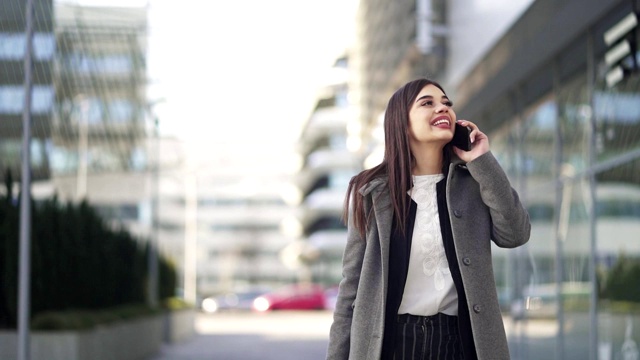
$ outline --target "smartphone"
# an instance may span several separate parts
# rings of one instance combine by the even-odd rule
[[[472,130],[471,128],[460,125],[456,122],[455,127],[456,129],[451,144],[457,147],[462,150],[467,151],[471,151],[472,145],[470,139],[470,134]]]

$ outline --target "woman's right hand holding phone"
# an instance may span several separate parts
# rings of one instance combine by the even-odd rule
[[[472,144],[471,150],[465,151],[460,149],[455,146],[453,147],[454,151],[459,158],[467,163],[472,161],[478,157],[488,152],[490,148],[489,145],[489,140],[486,134],[480,131],[477,125],[467,120],[457,120],[457,123],[462,126],[469,127],[471,128],[470,136],[470,140]]]

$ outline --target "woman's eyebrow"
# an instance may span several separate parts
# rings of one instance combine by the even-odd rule
[[[429,95],[425,95],[421,97],[416,100],[416,102],[420,101],[424,99],[433,99],[433,96]]]
[[[416,100],[416,102],[420,101],[424,99],[433,99],[433,96],[429,95],[424,95]],[[449,98],[446,96],[442,96],[441,101],[444,100],[449,101]]]

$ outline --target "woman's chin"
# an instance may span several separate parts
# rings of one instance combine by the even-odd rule
[[[453,140],[453,134],[451,133],[449,134],[447,134],[439,138],[438,141],[443,144],[443,146],[449,143]]]

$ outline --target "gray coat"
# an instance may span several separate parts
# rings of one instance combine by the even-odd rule
[[[530,233],[529,216],[492,153],[488,152],[466,165],[457,159],[450,165],[446,190],[446,195],[454,243],[471,318],[471,325],[478,359],[483,360],[509,359],[509,352],[497,296],[491,257],[491,239],[498,247],[511,248],[527,243]],[[374,216],[368,225],[366,240],[361,237],[350,221],[347,242],[343,257],[343,278],[341,282],[332,325],[327,356],[327,360],[374,360],[380,358],[384,328],[386,294],[388,287],[389,252],[392,221],[391,204],[386,179],[375,179],[358,191],[364,198],[365,214],[373,207]]]

